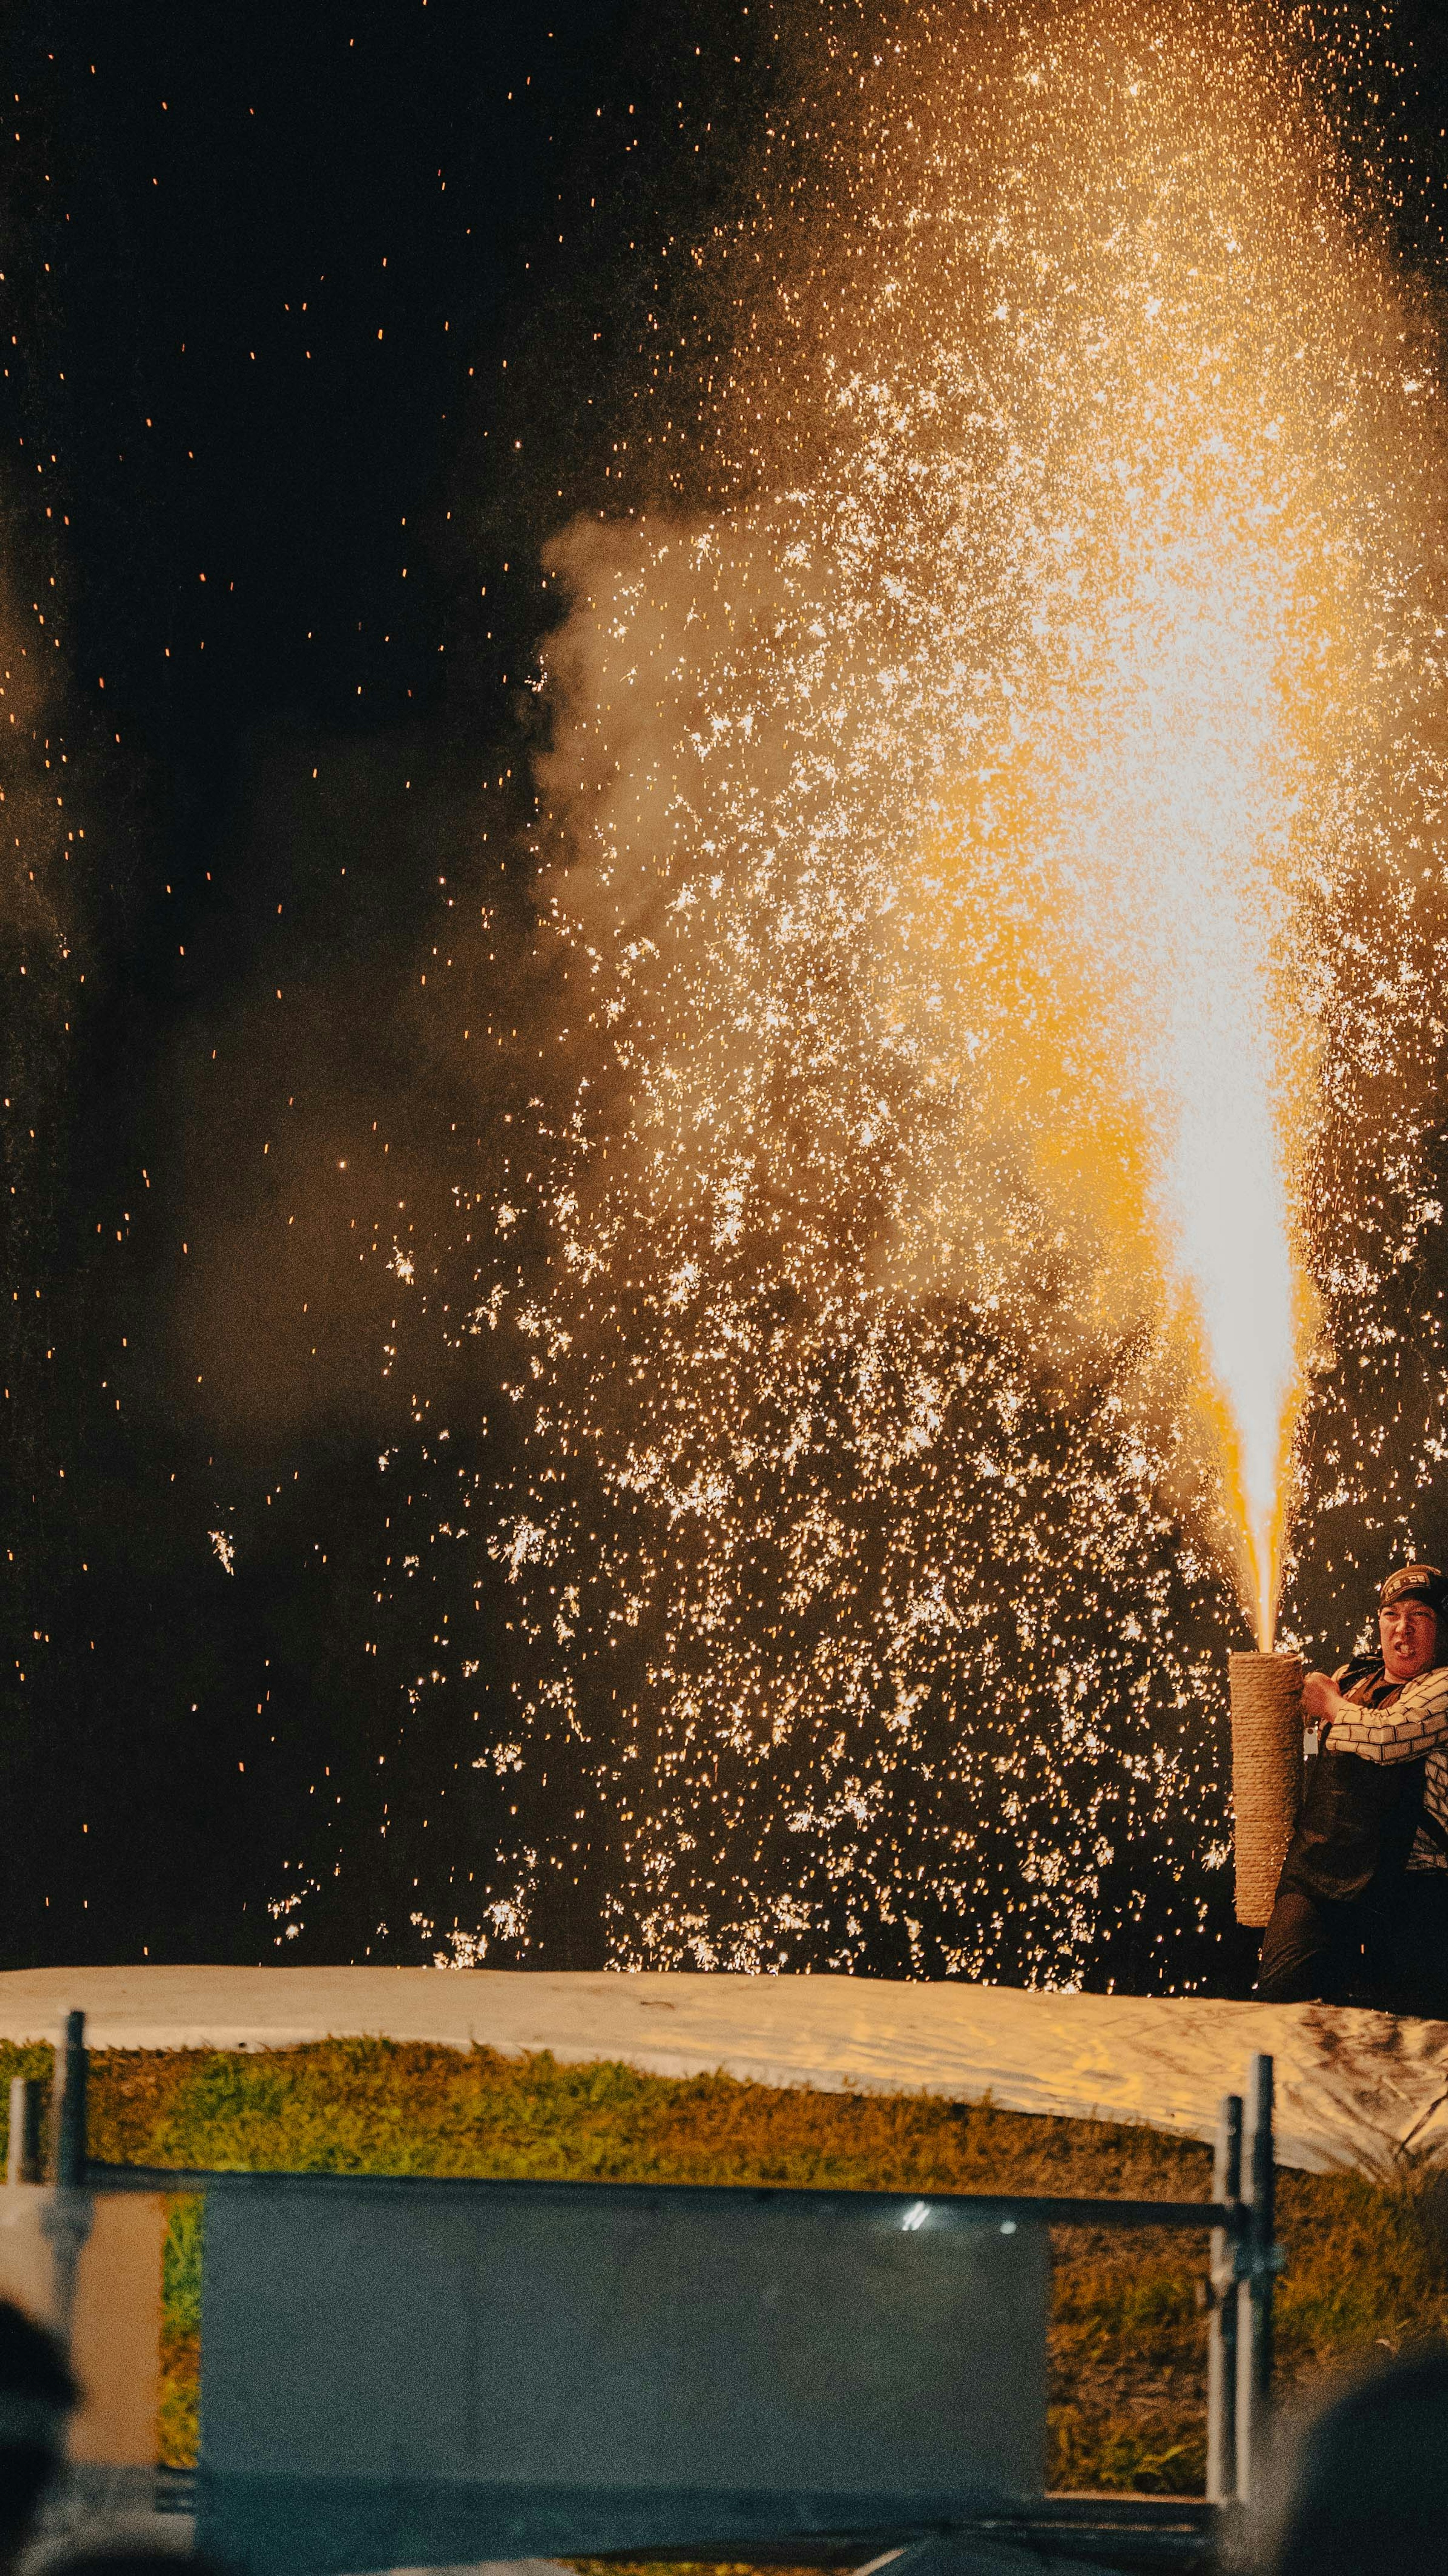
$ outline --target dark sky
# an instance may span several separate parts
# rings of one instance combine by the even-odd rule
[[[458,1128],[502,1107],[459,1090],[421,978],[460,901],[497,904],[500,973],[527,930],[522,865],[506,857],[525,810],[522,666],[545,623],[536,546],[572,505],[551,466],[597,475],[588,411],[629,313],[618,249],[654,39],[646,20],[592,1],[551,12],[414,0],[352,10],[18,9],[5,34],[4,637],[11,711],[3,774],[18,831],[5,913],[7,1270],[3,1960],[274,1955],[273,1899],[292,1865],[367,1853],[311,1907],[307,1946],[350,1957],[400,1919],[450,1827],[384,1798],[403,1681],[436,1625],[423,1576],[390,1629],[378,1601],[409,1503],[427,1534],[431,1503],[383,1486],[378,1450],[411,1426],[408,1348],[384,1378],[397,1285],[371,1247],[395,1193],[415,1245],[445,1198]],[[456,1851],[487,1831],[487,1790],[465,1773]],[[464,1768],[444,1741],[413,1741],[427,1778]],[[413,1372],[436,1401],[440,1353],[429,1343]],[[228,1575],[208,1532],[235,1545]]]
[[[507,1676],[505,1609],[496,1587],[472,1609],[477,1688],[407,1697],[456,1605],[433,1536],[460,1472],[499,1473],[509,1408],[491,1403],[485,1341],[459,1356],[438,1296],[399,1300],[391,1250],[456,1249],[452,1183],[488,1157],[537,1076],[521,1059],[463,1080],[456,1024],[528,1014],[528,667],[551,614],[538,549],[575,508],[596,506],[641,340],[651,239],[728,188],[736,141],[759,111],[761,10],[374,0],[355,8],[14,5],[5,18],[0,436],[3,844],[5,1343],[4,1559],[0,1563],[0,1966],[75,1959],[424,1957],[412,1913],[445,1919],[481,1848],[506,1830],[507,1783],[471,1760]],[[601,1956],[596,1885],[562,1869],[538,1913],[535,1964],[589,1966]],[[1442,40],[1425,14],[1405,131],[1437,152]],[[420,1434],[470,1370],[445,1467]],[[276,1903],[305,1885],[305,1935],[287,1949]]]

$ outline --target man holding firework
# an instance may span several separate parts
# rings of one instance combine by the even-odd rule
[[[1303,1685],[1303,1716],[1319,1726],[1319,1757],[1310,1765],[1299,1824],[1288,1852],[1262,1947],[1256,1993],[1266,2001],[1366,2001],[1399,2011],[1448,2014],[1448,1582],[1437,1567],[1414,1563],[1389,1575],[1379,1595],[1379,1655],[1353,1660],[1332,1677],[1313,1671]]]

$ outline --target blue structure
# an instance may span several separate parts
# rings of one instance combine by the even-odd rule
[[[912,2542],[966,2576],[981,2547],[1074,2532],[1098,2565],[1151,2565],[1152,2533],[1179,2565],[1204,2543],[1210,2512],[1151,2500],[1046,2498],[1042,2493],[1051,2226],[1212,2231],[1209,2505],[1247,2496],[1271,2386],[1273,2278],[1272,2061],[1255,2058],[1247,2097],[1224,2102],[1212,2201],[1168,2202],[202,2172],[81,2165],[75,2116],[58,2121],[72,2188],[206,2191],[198,2543],[255,2576],[329,2576],[518,2556],[714,2557],[740,2551],[857,2556]],[[83,2084],[83,2051],[71,2030],[71,2077]]]

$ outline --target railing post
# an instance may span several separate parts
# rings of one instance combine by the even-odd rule
[[[87,2147],[87,2097],[88,2053],[85,2042],[85,2014],[79,2010],[67,2014],[55,2064],[55,2124],[52,2179],[58,2188],[77,2188],[84,2184]]]
[[[1236,2461],[1238,2498],[1248,2502],[1261,2466],[1271,2396],[1273,2365],[1273,2286],[1278,2257],[1275,2242],[1275,2177],[1273,2124],[1273,2061],[1260,2053],[1252,2058],[1244,2146],[1245,2224],[1238,2238]]]
[[[1224,2505],[1237,2495],[1236,2431],[1238,2290],[1237,2257],[1240,2229],[1217,2228],[1210,2238],[1209,2279],[1210,2319],[1208,2361],[1207,2501]],[[1214,2202],[1236,2208],[1241,2200],[1243,2099],[1235,2094],[1224,2097],[1220,2107],[1214,2158],[1212,2195]]]
[[[9,2119],[6,2174],[7,2184],[38,2183],[41,2178],[39,2137],[42,2087],[36,2079],[20,2076],[12,2078],[9,2090]]]
[[[52,2177],[55,2188],[41,2220],[51,2244],[54,2268],[56,2324],[62,2335],[68,2337],[72,2318],[80,2256],[90,2234],[93,2212],[86,2188],[88,2051],[85,2042],[85,2015],[80,2010],[68,2013],[56,2053],[54,2133]]]

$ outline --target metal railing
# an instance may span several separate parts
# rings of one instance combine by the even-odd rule
[[[1074,2196],[930,2194],[917,2204],[934,2225],[992,2220],[1009,2233],[1018,2227],[1210,2231],[1210,2260],[1205,2295],[1209,2312],[1207,2502],[1220,2507],[1246,2501],[1260,2472],[1273,2377],[1273,2301],[1283,2258],[1275,2239],[1272,2058],[1258,2053],[1251,2061],[1247,2092],[1224,2097],[1219,2116],[1210,2201],[1100,2199]],[[283,2179],[276,2171],[108,2164],[87,2153],[88,2057],[83,2012],[68,2013],[56,2056],[50,2175],[57,2194],[56,2256],[71,2274],[85,2237],[82,2201],[94,2193],[237,2192]],[[38,2179],[39,2112],[43,2088],[33,2079],[15,2078],[10,2091],[9,2181]],[[698,2186],[543,2182],[525,2187],[546,2194],[683,2193]],[[755,2195],[810,2201],[813,2193],[751,2185]],[[459,2189],[488,2190],[487,2182],[462,2180]]]

